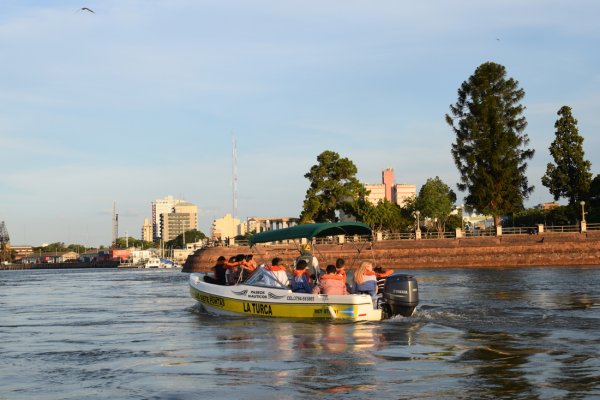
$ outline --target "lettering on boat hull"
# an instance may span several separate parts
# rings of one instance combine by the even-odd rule
[[[219,307],[221,308],[225,307],[225,300],[221,297],[214,296],[205,294],[198,294],[197,297],[199,299],[201,303],[215,307]]]
[[[246,313],[261,315],[272,316],[273,314],[271,305],[259,303],[252,303],[244,302],[243,305],[243,311]]]

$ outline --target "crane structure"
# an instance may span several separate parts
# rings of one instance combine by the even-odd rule
[[[0,222],[0,261],[4,262],[5,261],[10,261],[10,239],[9,234],[4,221]]]

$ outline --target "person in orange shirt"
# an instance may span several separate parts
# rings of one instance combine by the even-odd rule
[[[340,275],[336,273],[336,269],[335,265],[328,265],[326,270],[326,274],[322,275],[320,278],[319,284],[314,287],[312,293],[315,294],[342,295],[348,294],[346,287],[344,278]]]
[[[253,259],[253,255],[239,255],[235,260],[239,260],[238,267],[238,271],[237,282],[242,282],[249,278],[251,274],[255,271],[257,267],[256,263]]]
[[[393,269],[387,269],[380,266],[376,266],[373,270],[376,274],[377,281],[378,280],[386,278],[391,275],[395,272]]]
[[[246,255],[244,266],[246,270],[250,271],[248,272],[253,272],[257,267],[256,261],[253,259],[253,255],[251,254],[247,254],[249,255]]]

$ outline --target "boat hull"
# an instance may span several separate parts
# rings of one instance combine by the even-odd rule
[[[271,318],[288,318],[322,320],[337,320],[353,322],[364,321],[378,321],[382,319],[381,309],[374,309],[370,295],[330,295],[294,293],[290,290],[268,287],[243,285],[223,286],[204,282],[204,274],[190,274],[190,295],[198,301],[207,312],[218,315]]]

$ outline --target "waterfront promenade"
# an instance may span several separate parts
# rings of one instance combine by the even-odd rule
[[[350,264],[356,266],[359,260],[368,260],[387,268],[400,269],[469,267],[479,268],[494,267],[593,266],[600,265],[600,231],[590,231],[582,233],[548,233],[533,235],[513,235],[420,240],[390,240],[374,241],[370,244],[361,242],[353,242],[351,237],[340,243],[330,242],[316,245],[314,253],[319,260],[320,265],[333,264],[338,257],[346,259]],[[246,246],[212,247],[199,250],[187,259],[182,272],[194,272],[209,271],[219,256],[229,257],[241,253],[254,255],[258,263],[268,263],[275,256],[284,258],[286,263],[291,263],[298,254],[297,243],[276,243],[268,245],[260,245],[253,248]],[[362,247],[357,261],[357,252]]]

